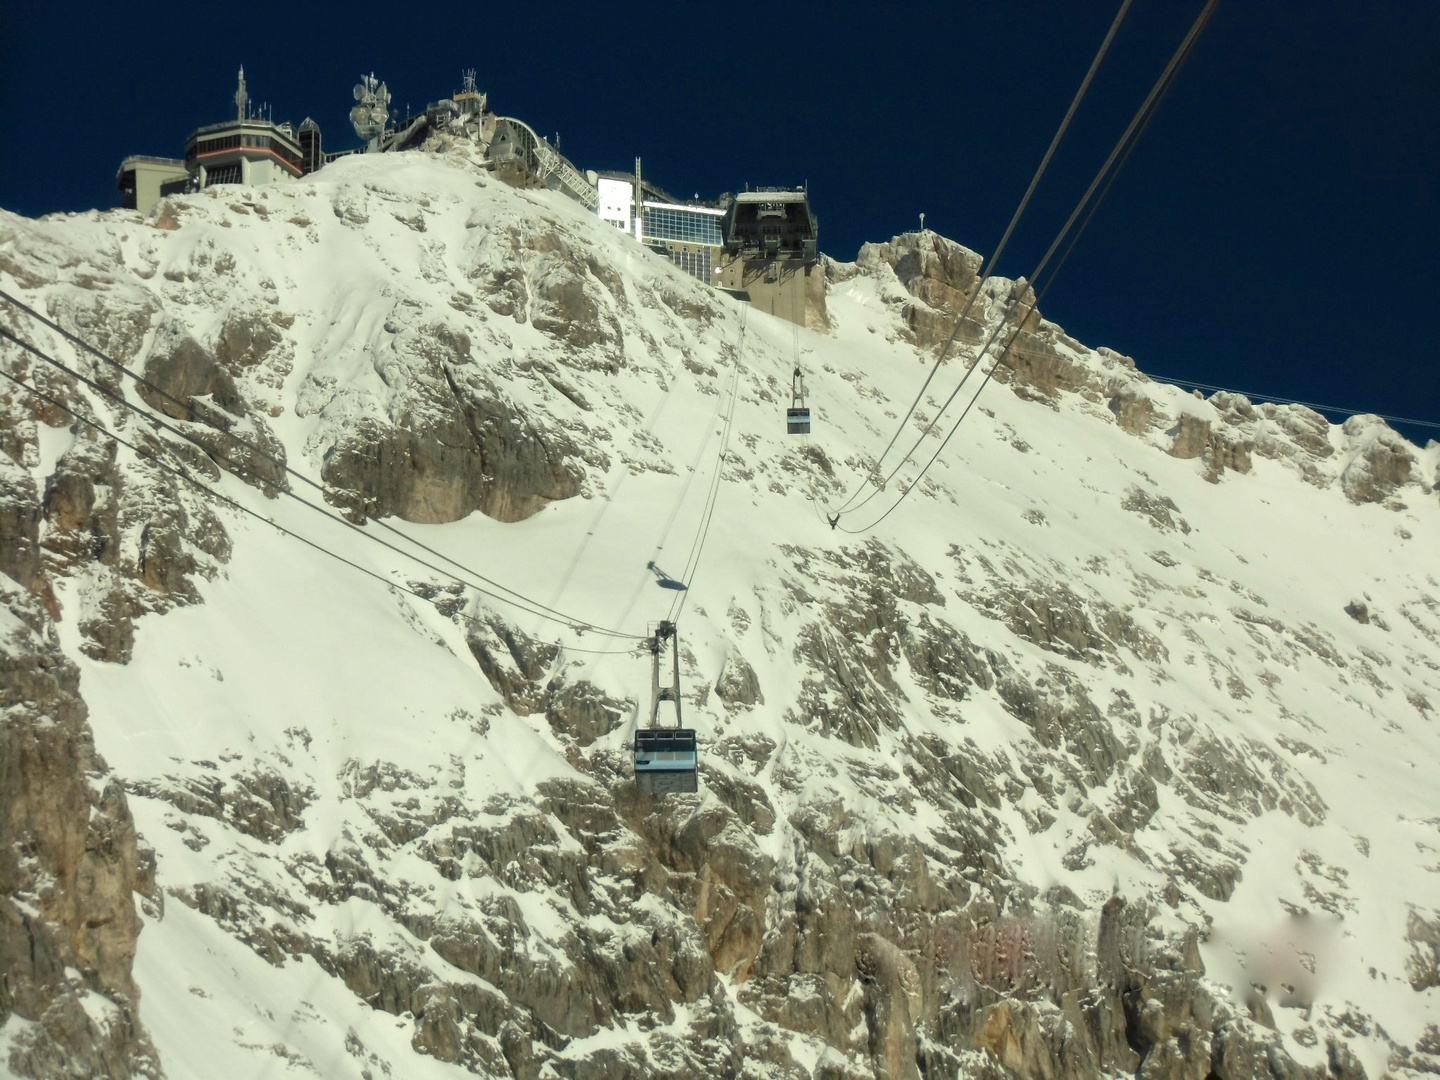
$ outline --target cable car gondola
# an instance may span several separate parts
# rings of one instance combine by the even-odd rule
[[[648,726],[636,729],[633,750],[633,762],[637,791],[641,794],[693,793],[698,790],[698,750],[695,730],[681,727],[681,706],[679,676],[678,638],[674,622],[662,621],[650,642],[652,654],[652,705]],[[667,686],[660,686],[661,654],[668,642],[672,653],[672,683]],[[663,701],[673,702],[675,709],[675,727],[658,727],[659,704]]]
[[[794,371],[792,379],[792,404],[786,411],[787,434],[811,434],[811,419],[810,410],[805,404],[805,393],[801,369],[797,366]]]

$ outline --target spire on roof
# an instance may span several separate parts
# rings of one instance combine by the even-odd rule
[[[246,113],[249,97],[247,91],[243,65],[239,68],[238,85],[234,98],[237,108],[237,119],[243,121],[247,118]]]

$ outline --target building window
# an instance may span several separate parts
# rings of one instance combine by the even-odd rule
[[[688,274],[703,282],[710,283],[712,268],[710,251],[706,248],[696,251],[668,248],[667,252],[672,263]]]
[[[207,170],[206,177],[206,185],[210,186],[218,184],[237,184],[241,182],[241,165],[236,163],[218,167],[212,170]]]
[[[722,242],[720,227],[721,218],[717,214],[677,207],[655,207],[646,205],[643,209],[643,225],[646,238],[670,240],[683,243],[720,246]]]

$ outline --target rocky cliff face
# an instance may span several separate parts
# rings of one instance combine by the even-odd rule
[[[6,388],[0,476],[4,753],[0,766],[1,1050],[17,1076],[261,1074],[268,1069],[333,1076],[936,1078],[955,1077],[1379,1078],[1439,1070],[1434,703],[1440,699],[1440,447],[1414,448],[1372,417],[1335,427],[1310,410],[1183,394],[1035,316],[952,452],[884,528],[832,533],[810,504],[839,504],[878,454],[977,280],[979,256],[931,233],[898,237],[829,268],[828,337],[740,311],[558,198],[510,191],[454,153],[346,160],[293,188],[227,189],[166,201],[148,221],[126,213],[0,223],[0,282],[149,379],[126,390],[194,439],[162,431],[8,345],[0,363],[66,408]],[[644,627],[669,611],[717,469],[720,501],[681,625],[682,708],[703,744],[698,795],[637,795],[626,746],[651,701]],[[536,618],[325,522],[286,496],[306,489],[276,463],[287,461],[354,524],[385,517],[486,577],[582,620],[635,633],[614,639]],[[956,337],[955,378],[1020,284],[992,281]],[[185,476],[376,571],[395,591],[214,501]],[[117,373],[4,308],[6,325],[115,390]],[[781,413],[796,362],[808,370],[817,435],[787,440]],[[863,526],[890,502],[885,492],[845,522]],[[932,419],[949,385],[943,372],[917,423]],[[91,417],[134,448],[76,423]]]
[[[153,851],[143,865],[123,785],[95,752],[75,665],[60,649],[51,620],[41,606],[10,582],[4,586],[3,647],[0,656],[0,844],[0,1022],[4,1023],[8,1068],[16,1075],[50,1078],[77,1076],[160,1076],[159,1064],[139,1016],[139,994],[131,970],[141,926],[134,893],[153,890]]]

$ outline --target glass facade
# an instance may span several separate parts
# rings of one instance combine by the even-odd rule
[[[720,224],[721,216],[718,212],[678,206],[655,206],[647,203],[643,209],[643,233],[646,240],[666,240],[719,247],[722,243]]]
[[[206,186],[221,184],[241,184],[242,175],[241,164],[235,163],[206,170]]]

